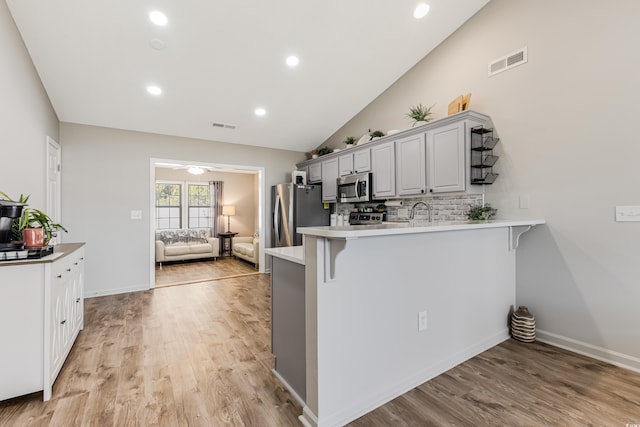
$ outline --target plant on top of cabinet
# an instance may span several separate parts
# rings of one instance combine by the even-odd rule
[[[342,142],[348,146],[352,146],[357,143],[357,138],[353,136],[349,136]]]
[[[331,153],[332,151],[331,149],[325,146],[318,149],[318,154],[319,156],[323,156]]]
[[[413,120],[412,127],[418,124],[422,124],[427,122],[431,120],[430,116],[432,115],[431,109],[433,108],[435,104],[430,107],[427,107],[421,104],[416,105],[418,106],[409,107],[409,112],[405,115],[412,120]]]
[[[317,149],[314,149],[309,152],[311,159],[313,159],[318,158],[319,154]]]
[[[497,212],[497,208],[492,208],[490,204],[486,203],[485,205],[471,205],[467,216],[469,220],[488,220],[495,216]]]
[[[379,130],[374,130],[376,131],[370,132],[370,140],[374,140],[375,138],[379,138],[385,136],[384,132],[383,132]]]

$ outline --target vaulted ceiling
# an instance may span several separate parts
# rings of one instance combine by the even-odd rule
[[[418,1],[398,0],[179,0],[120,0],[98,1],[74,0],[6,0],[6,1],[60,121],[235,143],[303,151],[316,147],[360,111],[486,4],[490,0],[424,0],[430,7],[429,13],[422,19],[413,18],[413,13]],[[154,25],[148,17],[151,11],[162,11],[168,20],[165,26]],[[300,63],[290,68],[284,60],[291,55],[297,56]],[[151,84],[159,87],[163,93],[154,96],[146,91]],[[263,117],[255,114],[256,108],[265,108]]]

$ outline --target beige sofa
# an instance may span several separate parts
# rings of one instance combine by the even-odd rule
[[[245,237],[239,236],[241,237],[234,237],[232,240],[232,254],[236,257],[243,259],[252,263],[258,268],[259,262],[259,238],[249,236]]]
[[[172,230],[157,230],[155,244],[155,260],[162,268],[162,262],[212,258],[215,260],[220,254],[220,248],[219,239],[211,236],[209,229],[174,229]]]

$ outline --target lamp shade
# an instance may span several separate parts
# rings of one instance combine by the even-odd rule
[[[223,205],[222,211],[222,215],[227,216],[234,216],[236,213],[235,206],[231,205]]]

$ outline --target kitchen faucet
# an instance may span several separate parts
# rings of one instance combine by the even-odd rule
[[[428,212],[428,221],[431,222],[432,220],[432,209],[431,205],[426,202],[422,201],[419,201],[412,206],[410,214],[410,219],[413,220],[415,215],[415,209],[418,205],[422,204],[423,205],[427,208]]]

